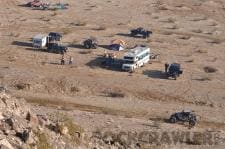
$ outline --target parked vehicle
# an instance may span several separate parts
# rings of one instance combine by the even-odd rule
[[[40,49],[46,47],[47,42],[48,40],[48,36],[47,35],[39,34],[37,35],[33,38],[33,47],[35,48],[39,48]]]
[[[178,112],[171,115],[169,121],[171,123],[184,122],[188,122],[190,126],[195,126],[197,121],[196,115],[191,111],[185,111],[183,110],[182,112]]]
[[[147,63],[149,62],[150,58],[150,48],[148,47],[142,46],[138,46],[130,50],[130,52],[125,53],[124,58],[123,56],[124,64],[122,66],[122,70],[129,71],[133,71],[137,68],[143,66]]]
[[[45,35],[41,34],[37,35],[33,38],[33,47],[38,49],[45,50],[47,49],[47,51],[52,53],[63,54],[67,52],[68,48],[68,47],[61,45],[56,41],[62,40],[60,39],[62,38],[61,34],[55,33],[51,32],[53,33],[49,33],[49,35]]]
[[[45,3],[39,0],[35,0],[31,1],[26,4],[25,5],[25,6],[30,7],[37,9],[47,9],[49,7],[49,3]]]
[[[68,48],[68,47],[61,45],[60,45],[57,43],[52,43],[48,44],[47,50],[49,51],[47,52],[59,54],[63,54],[67,52]]]
[[[61,41],[62,37],[63,36],[59,33],[55,32],[50,32],[48,36],[49,36],[49,41]]]
[[[180,64],[176,63],[171,63],[173,64],[170,64],[168,68],[167,75],[168,78],[171,77],[175,79],[176,81],[177,77],[181,76],[179,75],[183,73],[183,70],[182,72],[181,68]]]
[[[145,30],[144,28],[140,27],[139,28],[133,29],[130,31],[130,35],[133,37],[134,37],[138,35],[142,36],[142,38],[146,38],[150,37],[150,34],[152,34],[152,31]]]
[[[96,38],[91,38],[89,39],[88,39],[83,42],[83,46],[87,49],[96,49],[98,46],[98,42]]]
[[[37,6],[35,5],[40,5],[41,1],[39,0],[35,0],[31,1],[25,4],[25,6],[30,7]]]

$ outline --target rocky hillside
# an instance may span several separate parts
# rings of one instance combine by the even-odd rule
[[[0,148],[14,149],[25,148],[35,148],[39,149],[58,148],[74,148],[74,145],[84,148],[81,142],[81,137],[83,130],[72,122],[72,121],[64,119],[64,121],[54,121],[49,119],[45,116],[36,114],[32,112],[28,104],[22,99],[18,99],[13,97],[6,93],[4,89],[1,90],[0,97]]]

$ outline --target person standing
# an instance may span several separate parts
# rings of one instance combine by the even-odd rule
[[[73,63],[73,58],[74,57],[70,56],[69,63],[71,66]]]
[[[165,72],[167,73],[169,65],[168,63],[165,63]]]
[[[65,65],[65,61],[64,56],[62,56],[61,63],[61,65]]]

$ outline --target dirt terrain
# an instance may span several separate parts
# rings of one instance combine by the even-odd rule
[[[34,106],[34,110],[47,113],[61,110],[66,111],[81,125],[91,131],[99,127],[101,119],[103,125],[109,118],[112,125],[106,125],[108,129],[113,129],[117,123],[125,128],[130,130],[143,129],[151,129],[151,125],[141,125],[145,123],[159,121],[162,130],[171,129],[188,129],[178,125],[167,124],[162,120],[169,117],[171,113],[185,109],[190,109],[195,111],[199,118],[199,122],[194,130],[211,129],[221,132],[225,131],[225,49],[225,1],[221,0],[143,0],[139,1],[133,0],[109,0],[105,1],[99,0],[66,0],[60,1],[71,4],[68,10],[49,11],[35,10],[22,6],[27,0],[1,0],[0,4],[5,7],[0,8],[0,83],[8,88],[15,96],[24,98],[29,102],[35,105],[41,105],[41,107]],[[122,39],[128,43],[129,47],[139,44],[143,44],[151,47],[151,52],[160,54],[160,61],[154,61],[132,73],[115,71],[101,68],[97,60],[100,55],[104,54],[105,47],[114,39]],[[51,31],[63,33],[63,39],[62,43],[69,46],[69,50],[66,56],[67,64],[70,55],[74,57],[74,65],[59,65],[61,55],[34,50],[32,46],[32,37],[40,33],[46,34]],[[164,66],[166,62],[170,63],[177,62],[181,64],[184,73],[176,80],[165,79]],[[153,31],[152,36],[148,39],[134,38],[127,36],[129,30],[140,26]],[[90,52],[82,48],[81,42],[91,36],[97,37],[101,46]],[[115,52],[120,58],[125,51]]]

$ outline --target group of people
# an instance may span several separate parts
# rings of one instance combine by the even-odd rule
[[[65,59],[63,54],[61,60],[61,65],[65,65]],[[73,63],[73,58],[74,57],[70,56],[69,61],[69,65],[72,65]]]
[[[115,59],[117,57],[115,53],[108,53],[105,49],[104,54],[103,56],[107,58],[110,58]]]

